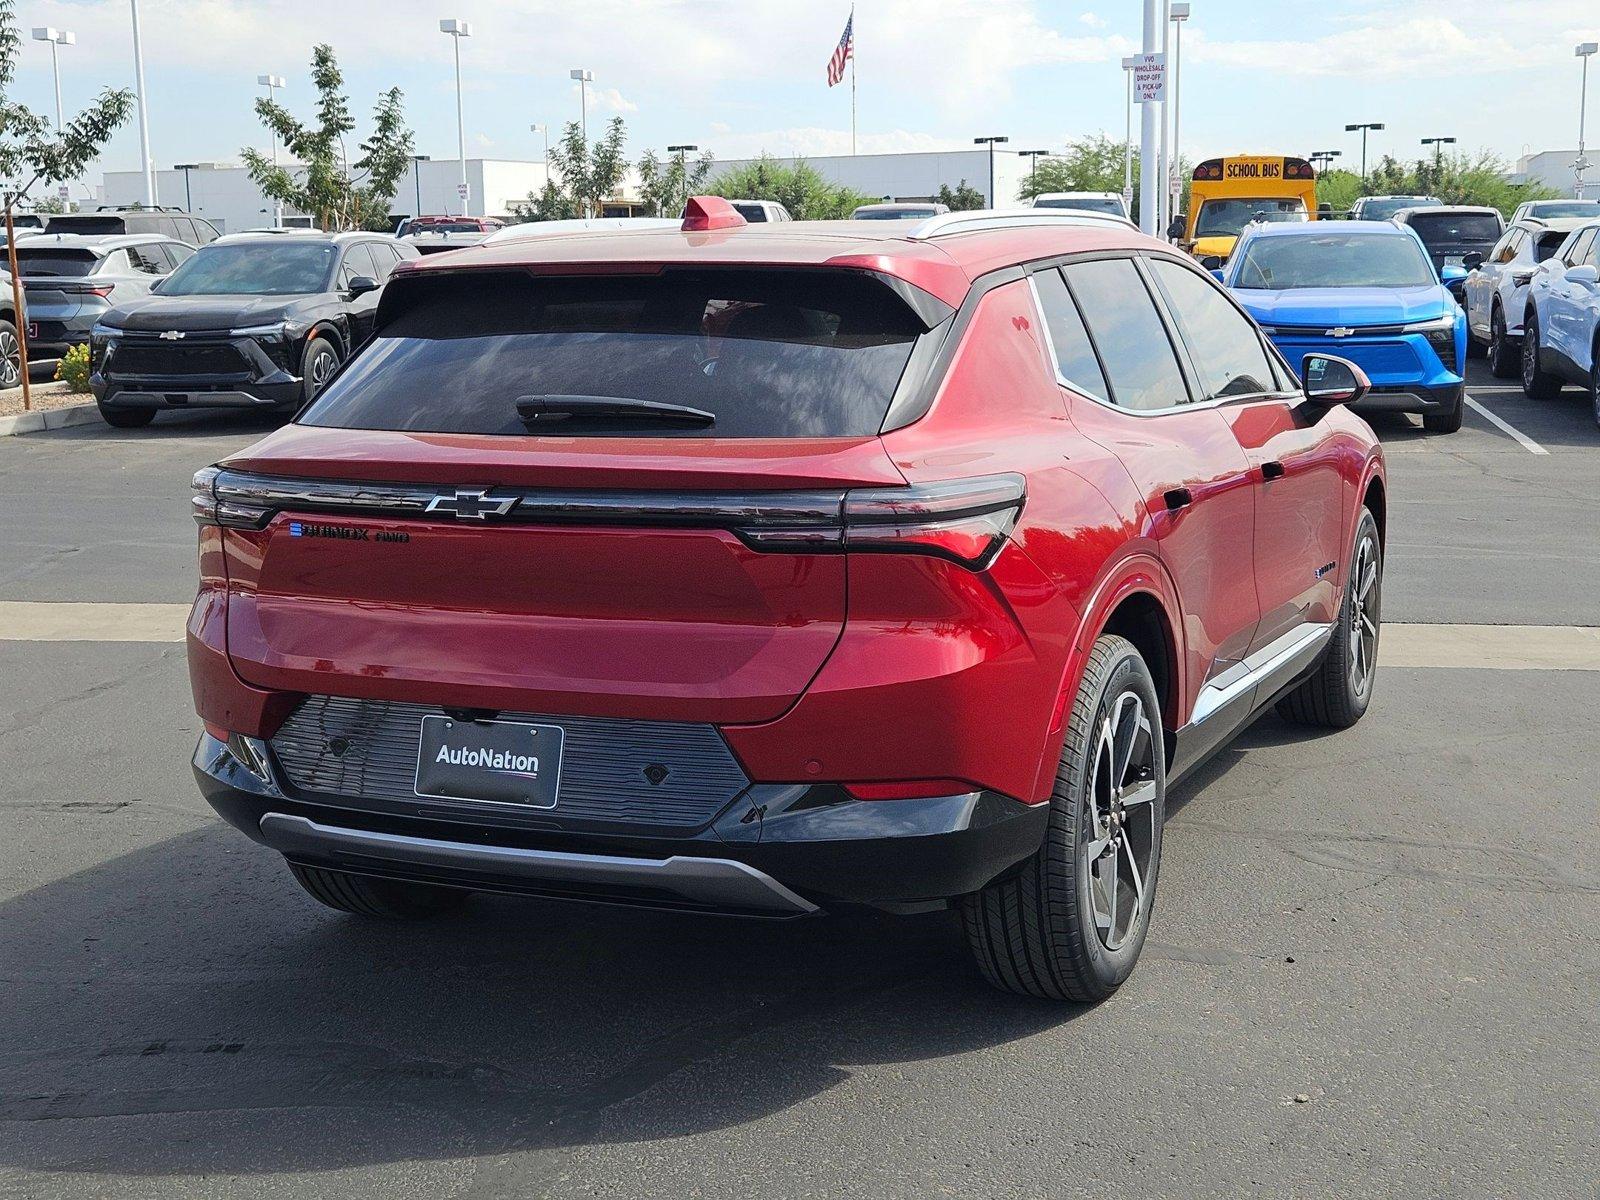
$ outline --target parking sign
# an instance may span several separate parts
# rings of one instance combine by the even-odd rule
[[[457,184],[457,194],[464,207],[470,198],[470,185],[465,182]]]
[[[1165,101],[1165,55],[1160,53],[1133,55],[1133,81],[1135,101],[1140,103]]]

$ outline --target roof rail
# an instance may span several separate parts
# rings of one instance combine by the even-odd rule
[[[1002,210],[971,210],[941,214],[922,221],[906,236],[912,240],[926,240],[956,234],[1016,228],[1064,225],[1111,226],[1138,229],[1132,221],[1117,215],[1086,210],[1018,208]]]

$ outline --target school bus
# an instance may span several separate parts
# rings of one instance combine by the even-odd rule
[[[1198,165],[1193,172],[1184,243],[1196,257],[1229,257],[1242,227],[1253,220],[1302,221],[1317,219],[1316,172],[1306,160],[1294,157],[1241,156],[1207,160]]]

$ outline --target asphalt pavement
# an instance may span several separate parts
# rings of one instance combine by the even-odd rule
[[[181,642],[44,640],[0,627],[0,1195],[47,1196],[1434,1196],[1596,1197],[1600,1168],[1600,821],[1596,817],[1598,671],[1534,669],[1515,629],[1494,631],[1492,656],[1454,626],[1600,626],[1600,437],[1575,390],[1552,402],[1527,402],[1474,364],[1472,396],[1518,437],[1474,410],[1461,434],[1430,437],[1404,417],[1377,420],[1390,456],[1391,508],[1384,619],[1419,626],[1403,660],[1441,665],[1382,666],[1370,715],[1352,731],[1316,735],[1266,717],[1173,793],[1154,923],[1142,963],[1117,997],[1095,1008],[1046,1004],[994,993],[977,979],[952,918],[854,915],[771,925],[478,896],[459,917],[415,928],[374,925],[323,910],[299,891],[275,856],[220,825],[197,795],[187,764],[196,736]],[[265,432],[227,415],[183,414],[130,433],[89,426],[0,441],[0,603],[183,604],[194,589],[189,473]]]

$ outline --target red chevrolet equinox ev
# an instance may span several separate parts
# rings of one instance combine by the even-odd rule
[[[1307,357],[1303,382],[1223,289],[1185,255],[1118,222],[1069,212],[956,213],[919,221],[749,225],[718,198],[697,198],[679,227],[506,242],[402,265],[383,294],[373,337],[293,423],[194,478],[201,582],[187,630],[194,699],[205,730],[193,762],[202,791],[226,821],[284,856],[302,887],[330,907],[381,918],[431,917],[479,890],[773,918],[862,904],[904,913],[956,906],[982,973],[1000,987],[1049,998],[1102,999],[1126,978],[1142,948],[1157,888],[1167,787],[1269,705],[1307,725],[1348,727],[1367,709],[1374,682],[1386,506],[1384,464],[1371,429],[1347,408],[1367,381],[1339,358]]]

